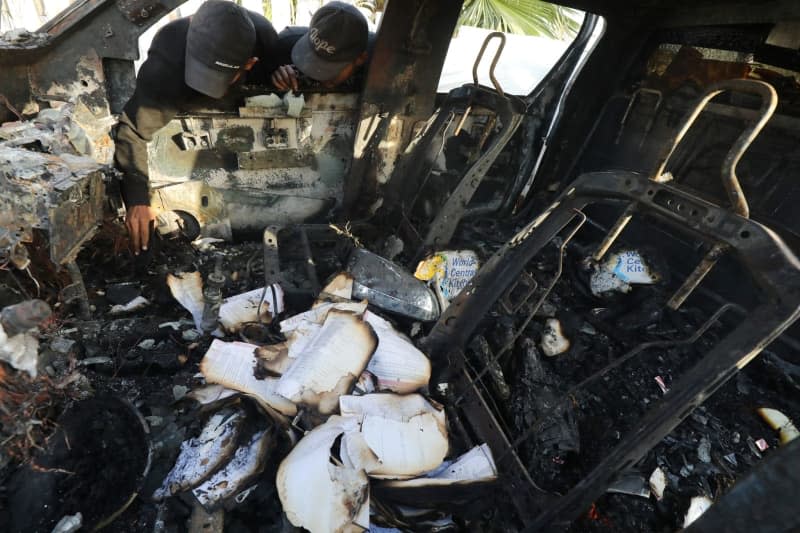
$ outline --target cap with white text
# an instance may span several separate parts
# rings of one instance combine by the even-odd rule
[[[200,92],[214,98],[221,98],[225,94],[236,75],[251,56],[256,42],[256,34],[254,26],[245,9],[228,0],[207,0],[191,18],[187,38],[185,62],[185,80],[187,85]]]
[[[327,4],[316,11],[311,20],[308,32],[295,43],[291,55],[294,65],[307,76],[318,81],[327,81],[336,77],[342,69],[355,60],[367,49],[369,31],[365,16],[354,6],[341,2],[335,1]]]

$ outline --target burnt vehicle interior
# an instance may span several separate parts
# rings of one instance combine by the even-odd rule
[[[585,12],[581,28],[556,65],[529,95],[508,95],[493,74],[506,37],[488,35],[475,64],[491,65],[489,84],[471,83],[439,95],[436,88],[462,1],[388,1],[364,77],[334,90],[309,87],[299,113],[263,102],[271,88],[243,86],[220,101],[178,116],[149,145],[153,205],[159,213],[154,243],[148,253],[133,257],[123,235],[110,129],[135,85],[136,38],[181,0],[82,0],[21,44],[0,41],[0,264],[0,356],[0,523],[4,531],[274,531],[394,530],[413,531],[789,531],[800,526],[795,493],[800,477],[800,371],[800,259],[800,223],[794,202],[800,194],[800,4],[793,2],[567,0],[557,3]],[[351,454],[361,433],[347,428],[358,399],[391,396],[422,399],[411,418],[431,415],[445,436],[444,450],[427,468],[393,472],[390,458],[359,471]],[[424,382],[392,386],[373,362],[389,330],[398,332],[406,347],[429,362]],[[311,357],[327,358],[322,374],[351,376],[316,394],[319,375],[293,396],[283,378],[312,368]],[[488,456],[489,472],[452,473],[476,449]],[[253,293],[245,319],[232,322],[225,303]],[[323,442],[323,483],[310,465],[310,442]],[[215,378],[216,361],[235,361],[243,353],[244,371]],[[189,472],[187,451],[202,445],[203,466]],[[426,266],[445,263],[450,280],[424,275]],[[294,318],[333,308],[322,322]],[[442,443],[420,438],[421,457]],[[453,477],[446,482],[435,468],[445,459]]]

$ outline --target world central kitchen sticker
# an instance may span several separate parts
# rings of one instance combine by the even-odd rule
[[[437,294],[444,304],[449,303],[463,289],[476,273],[480,267],[479,260],[475,252],[468,250],[460,251],[443,251],[435,253],[419,263],[414,276],[421,280],[432,282]]]
[[[616,256],[616,265],[613,269],[613,273],[624,282],[632,284],[651,284],[657,281],[657,277],[651,270],[638,252],[630,250],[621,252]],[[612,258],[610,262],[613,262],[613,255]]]

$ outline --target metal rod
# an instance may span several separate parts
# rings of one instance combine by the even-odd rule
[[[558,413],[574,394],[591,382],[633,358],[644,351],[655,348],[666,348],[693,344],[715,324],[724,313],[735,308],[736,304],[728,303],[722,306],[704,323],[688,337],[675,341],[653,341],[640,344],[609,364],[568,389],[563,396],[533,422],[529,424],[529,428],[518,437],[511,444],[515,450],[523,442],[529,438],[537,426],[545,416],[551,416]],[[504,456],[500,456],[499,461]]]
[[[628,105],[621,119],[617,135],[614,141],[615,146],[620,142],[625,125],[635,104],[642,94],[652,94],[656,95],[656,100],[652,115],[645,127],[638,146],[642,146],[653,125],[654,121],[662,102],[663,96],[661,91],[655,89],[641,88],[633,92]]]
[[[559,258],[557,271],[550,283],[536,303],[526,319],[517,331],[513,338],[505,345],[491,358],[493,362],[497,362],[503,355],[511,349],[530,323],[541,306],[550,293],[562,274],[563,268],[564,251],[566,246],[577,233],[586,221],[588,217],[581,211],[576,209],[575,212],[580,218],[579,222],[562,242],[559,248]],[[491,371],[491,366],[488,362],[481,371],[477,373],[474,379],[480,382],[484,376]],[[467,393],[465,392],[454,401],[454,405],[458,405]]]
[[[306,268],[308,277],[311,284],[312,291],[315,296],[320,292],[320,287],[316,271],[316,267],[314,261],[310,244],[306,230],[302,226],[298,226],[298,230],[300,234],[301,245],[304,251]]]
[[[634,204],[630,204],[625,210],[612,227],[591,258],[596,262],[600,261],[610,248],[628,224],[632,218],[635,208]]]
[[[505,46],[506,38],[504,34],[500,32],[492,32],[485,38],[478,55],[473,65],[473,81],[475,86],[478,87],[478,67],[481,61],[486,48],[491,39],[496,37],[500,39],[500,43],[496,51],[493,59],[490,65],[489,76],[495,89],[500,96],[504,96],[504,92],[501,87],[494,74],[496,65]]]
[[[472,109],[472,105],[470,103],[465,110],[454,131],[453,135],[457,137],[460,133],[466,121],[470,114]],[[446,135],[446,129],[444,133]]]
[[[65,264],[71,280],[76,289],[79,302],[79,315],[81,319],[88,320],[91,315],[90,306],[86,289],[80,269],[75,261],[71,261]]]
[[[496,461],[499,462],[510,456],[518,466],[526,481],[535,489],[540,492],[544,492],[535,482],[528,471],[515,449],[508,440],[505,432],[499,432],[499,433],[508,451]],[[483,397],[478,390],[475,381],[469,375],[466,369],[462,372],[472,388],[472,392],[477,401],[483,405],[485,412],[491,413]],[[498,425],[495,418],[495,423]]]
[[[659,157],[660,163],[651,177],[655,179],[664,173],[668,162],[680,143],[708,102],[721,93],[727,91],[735,91],[754,94],[762,97],[762,102],[759,112],[760,118],[740,135],[726,156],[722,166],[722,181],[735,213],[749,219],[749,207],[736,174],[736,166],[744,153],[763,128],[774,112],[777,106],[778,99],[776,91],[770,84],[755,80],[742,80],[728,80],[717,83],[708,88],[705,94],[687,115],[681,128],[676,135],[668,150]]]
[[[609,371],[614,369],[631,359],[643,351],[654,348],[662,348],[688,345],[694,343],[704,334],[708,331],[713,324],[717,322],[722,315],[735,307],[735,304],[727,303],[722,306],[704,323],[691,335],[683,339],[675,341],[670,340],[666,341],[653,341],[640,344],[632,349],[622,356],[616,359],[611,363],[583,380],[568,390],[566,396],[574,393],[585,386],[592,381],[604,375]]]
[[[670,309],[677,310],[691,294],[713,268],[727,249],[723,244],[716,243],[712,247],[693,271],[673,295],[667,303],[667,305]]]

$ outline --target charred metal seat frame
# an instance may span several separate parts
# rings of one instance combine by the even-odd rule
[[[494,71],[505,44],[505,36],[499,32],[491,32],[485,39],[473,65],[473,83],[464,85],[449,92],[447,98],[419,140],[406,165],[406,174],[411,176],[430,175],[432,163],[427,153],[429,147],[439,135],[444,135],[456,116],[461,115],[452,135],[458,136],[474,108],[483,108],[493,112],[484,127],[475,152],[466,170],[439,209],[423,236],[412,226],[412,233],[418,236],[420,242],[416,258],[421,259],[429,250],[449,242],[466,211],[471,199],[486,176],[492,165],[511,139],[523,120],[527,105],[522,99],[505,93],[495,76]],[[490,64],[489,73],[493,88],[483,87],[478,80],[478,70],[489,42],[496,37],[500,42]],[[411,211],[424,186],[424,182],[418,189],[411,203],[404,208]],[[491,142],[483,149],[491,136]]]
[[[559,523],[568,523],[579,516],[614,481],[618,473],[632,466],[740,369],[749,363],[800,316],[800,262],[777,234],[765,226],[749,219],[734,195],[730,195],[738,214],[668,183],[662,183],[633,172],[610,171],[581,175],[550,207],[491,258],[446,310],[423,343],[436,368],[446,368],[445,374],[435,377],[432,383],[440,392],[447,391],[450,399],[459,395],[451,416],[463,434],[488,443],[496,457],[506,491],[527,530],[542,530]],[[726,334],[695,366],[674,382],[670,390],[591,472],[560,498],[539,489],[515,450],[516,437],[505,432],[490,406],[491,400],[481,392],[483,372],[476,376],[465,357],[463,350],[488,312],[526,276],[525,266],[558,235],[568,231],[572,237],[585,219],[583,209],[594,204],[609,204],[621,207],[624,212],[595,255],[602,257],[634,214],[668,226],[676,232],[706,243],[710,251],[723,250],[733,256],[748,271],[761,294],[760,302],[750,310],[746,318]],[[683,300],[703,281],[698,272],[707,273],[716,261],[703,261],[678,290]],[[734,159],[726,158],[722,179],[729,180],[736,162],[760,128],[754,127],[742,134],[750,139],[733,147]],[[683,127],[665,158],[664,163],[686,131]],[[688,124],[700,113],[694,108],[687,118]],[[711,97],[706,98],[697,107],[702,107]],[[741,188],[731,187],[735,191],[741,196]]]
[[[700,404],[757,355],[800,316],[800,263],[778,236],[767,227],[700,199],[673,186],[658,183],[635,173],[601,172],[581,176],[545,214],[528,226],[486,264],[442,316],[425,342],[425,348],[436,364],[461,369],[448,384],[458,391],[472,391],[462,407],[465,419],[479,438],[488,442],[496,456],[513,458],[524,469],[514,451],[509,449],[512,438],[503,434],[491,411],[464,367],[463,349],[487,312],[514,285],[528,263],[557,235],[581,217],[581,210],[592,204],[629,202],[636,206],[636,210],[710,244],[724,243],[751,273],[766,299],[749,313],[748,320],[729,333],[691,370],[675,383],[659,405],[644,416],[639,425],[585,478],[556,502],[532,485],[524,472],[500,461],[510,493],[526,523],[537,529],[557,521],[571,520],[580,513],[613,482],[618,472],[632,465],[669,433]]]

